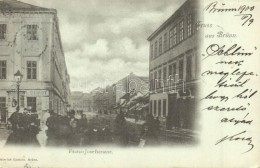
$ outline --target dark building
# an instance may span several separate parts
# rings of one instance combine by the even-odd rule
[[[193,127],[196,114],[196,106],[198,98],[197,93],[198,89],[200,65],[199,42],[200,34],[196,24],[199,17],[198,13],[199,7],[198,1],[191,0],[187,0],[180,8],[157,29],[149,36],[148,40],[150,43],[149,75],[150,85],[150,99],[149,112],[155,116],[160,118],[168,129],[174,127],[191,129]]]

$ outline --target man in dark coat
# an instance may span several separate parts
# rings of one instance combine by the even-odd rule
[[[56,144],[57,132],[57,126],[58,122],[57,122],[58,120],[57,115],[52,111],[50,111],[50,117],[48,118],[46,122],[46,126],[48,127],[47,133],[46,133],[48,137],[47,142],[48,147],[50,145],[54,145]]]
[[[127,145],[129,140],[127,126],[126,120],[123,112],[121,110],[120,113],[116,116],[115,123],[115,127],[116,133],[119,139],[119,144],[123,146],[126,146]]]
[[[78,126],[77,124],[78,129],[80,132],[84,132],[87,128],[87,124],[88,124],[86,116],[86,114],[83,114],[81,119],[78,120]]]
[[[25,124],[24,117],[23,113],[17,111],[13,113],[8,120],[12,125],[12,131],[13,131],[9,136],[6,143],[8,145],[20,145],[24,143],[24,139],[23,139],[25,132]]]
[[[157,145],[158,143],[159,124],[159,119],[156,121],[153,116],[149,114],[146,119],[146,121],[144,125],[143,126],[142,132],[141,133],[141,137],[145,139],[146,141],[146,145]]]

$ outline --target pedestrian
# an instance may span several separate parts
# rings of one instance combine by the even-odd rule
[[[48,129],[47,125],[46,124],[47,120],[50,116],[50,114],[48,110],[44,110],[43,112],[42,110],[42,116],[40,122],[40,131],[38,135],[37,134],[37,138],[39,142],[42,146],[46,146],[47,144],[47,137],[46,132]]]
[[[143,124],[142,129],[141,135],[141,139],[145,139],[145,144],[146,146],[150,146],[157,145],[158,143],[158,132],[159,128],[158,128],[159,123],[159,119],[158,117],[156,121],[153,116],[150,113],[146,118],[146,122]]]
[[[24,122],[26,122],[24,138],[24,143],[27,144],[35,146],[40,146],[40,145],[36,137],[40,130],[40,122],[37,113],[31,113],[26,110],[28,109],[25,109],[24,114]]]
[[[123,146],[127,146],[128,144],[129,138],[127,126],[126,120],[123,112],[120,109],[120,113],[116,116],[115,123],[115,131],[119,141],[119,145]]]
[[[87,124],[88,124],[86,116],[86,114],[82,114],[82,118],[78,120],[78,126],[77,124],[78,129],[80,132],[84,132],[87,128]]]
[[[14,145],[20,142],[19,141],[17,134],[18,134],[18,118],[19,116],[18,111],[14,111],[16,112],[13,112],[8,120],[11,123],[11,127],[12,133],[9,134],[11,135],[9,135],[7,140],[6,145]]]
[[[58,119],[56,114],[51,110],[49,113],[50,113],[50,117],[47,119],[46,124],[46,125],[48,128],[46,132],[47,138],[48,136],[47,141],[47,146],[54,146],[58,143],[56,143],[57,139],[57,126],[58,122],[57,124]]]
[[[65,146],[69,144],[69,140],[72,136],[73,138],[73,133],[72,128],[70,124],[70,119],[68,117],[64,116],[58,116],[57,127],[57,142],[59,143],[58,146]]]
[[[25,123],[27,123],[23,120],[25,119],[23,113],[23,109],[20,109],[19,112],[17,108],[17,111],[16,111],[13,113],[12,114],[8,120],[12,125],[12,132],[9,136],[7,140],[6,145],[23,145],[24,143],[25,127]]]

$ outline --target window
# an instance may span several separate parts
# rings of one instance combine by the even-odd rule
[[[183,19],[180,23],[180,26],[179,30],[180,28],[179,33],[179,41],[182,41],[184,38],[184,24]]]
[[[152,107],[152,101],[150,101],[150,114],[152,114],[152,109],[153,105]]]
[[[27,61],[27,79],[37,79],[37,62],[35,61]]]
[[[164,52],[168,50],[168,36],[167,31],[164,35],[164,45],[163,43],[164,47]]]
[[[6,73],[7,68],[6,61],[0,61],[0,79],[6,79],[6,75],[7,71]]]
[[[173,81],[175,81],[176,71],[176,63],[174,63],[170,65],[169,68],[169,74],[168,72],[169,76],[169,81],[170,79],[169,84],[171,87],[173,85]]]
[[[195,77],[196,79],[199,78],[200,70],[200,64],[198,56],[198,55],[197,51],[194,55],[195,57],[195,69],[196,67],[195,72]]]
[[[172,70],[173,68],[172,76],[173,74],[173,78],[175,81],[176,71],[176,63],[175,63],[171,66],[173,66]]]
[[[159,55],[163,54],[162,53],[162,37],[160,37],[159,42]]]
[[[4,97],[0,97],[0,107],[1,109],[5,107],[6,103],[6,98]]]
[[[156,40],[155,45],[154,54],[154,58],[158,57],[157,56],[157,52],[158,46],[156,45],[158,45]]]
[[[179,63],[179,79],[183,79],[183,60],[180,60]]]
[[[188,37],[192,35],[192,16],[193,15],[189,14],[187,19],[187,23],[188,27],[187,26],[188,30]]]
[[[157,80],[157,72],[155,70],[154,75],[154,88],[155,90],[158,86],[157,85],[158,78]]]
[[[6,28],[7,28],[6,24],[0,24],[0,40],[2,40],[6,39]]]
[[[157,102],[158,101],[154,100],[154,111],[153,112],[154,116],[156,116],[157,110],[156,111],[157,107]]]
[[[170,46],[168,47],[172,48],[176,43],[176,37],[175,39],[176,35],[175,37],[176,33],[176,27],[175,27],[171,29],[169,33],[169,44]]]
[[[153,73],[151,73],[150,76],[150,90],[153,90],[153,83],[154,85],[153,77]]]
[[[158,100],[158,116],[161,116],[161,100]]]
[[[166,117],[166,99],[163,99],[163,117]]]
[[[190,56],[187,57],[186,72],[186,80],[188,81],[192,79],[192,57]]]
[[[37,32],[38,26],[36,25],[27,25],[27,36],[28,40],[38,40]]]
[[[177,29],[176,25],[173,29],[173,45],[176,45],[177,43]]]
[[[152,60],[153,58],[153,44],[151,44],[150,50],[150,54],[152,54],[150,56]]]
[[[177,27],[176,26],[174,27],[170,30],[170,38],[169,36],[170,40],[170,48],[171,48],[175,45],[177,44]]]
[[[36,112],[36,97],[27,97],[27,107],[31,106],[29,107],[31,107],[31,111],[34,112]]]
[[[169,65],[169,69],[168,74],[169,78],[167,79],[169,79],[168,84],[170,87],[172,84],[172,78],[173,80],[172,71],[172,67],[173,69],[172,65]]]
[[[163,81],[165,85],[167,82],[166,83],[167,79],[167,68],[165,66],[163,69]]]
[[[161,68],[158,72],[159,84],[159,88],[161,88],[162,84],[161,85],[162,81],[162,71]]]
[[[20,106],[25,107],[24,104],[24,95],[20,95]]]

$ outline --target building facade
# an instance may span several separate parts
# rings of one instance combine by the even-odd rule
[[[200,65],[199,48],[199,31],[197,28],[196,23],[199,18],[198,12],[199,10],[199,6],[198,1],[191,0],[187,0],[182,6],[155,31],[149,36],[148,40],[150,44],[149,72],[150,88],[150,99],[149,112],[154,116],[160,118],[168,129],[175,127],[192,129],[194,125],[194,121],[196,117],[196,106],[198,98],[197,93],[198,89]]]
[[[75,110],[76,111],[90,112],[93,111],[93,106],[92,97],[90,93],[84,93],[80,91],[75,91],[71,92],[70,102],[71,104],[71,109]]]
[[[59,24],[56,10],[52,9],[42,8],[14,0],[4,0],[0,2],[0,57],[0,91],[1,121],[5,123],[11,112],[15,111],[17,99],[17,85],[15,81],[14,74],[19,70],[23,75],[22,81],[20,85],[20,98],[19,96],[20,107],[30,107],[32,111],[37,112],[44,110],[54,110],[56,113],[65,115],[67,107],[69,103],[70,91],[69,85],[70,79],[67,69],[59,30]]]
[[[122,103],[121,100],[122,97],[128,93],[133,92],[140,92],[144,95],[149,92],[149,77],[144,77],[138,76],[133,73],[130,73],[129,75],[124,78],[120,80],[116,83],[116,104],[118,105]]]

